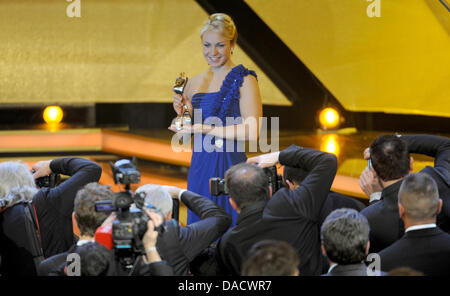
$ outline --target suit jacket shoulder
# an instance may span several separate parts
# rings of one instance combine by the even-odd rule
[[[450,275],[450,234],[444,232],[437,227],[436,228],[415,230],[408,232],[399,240],[379,253],[381,261],[381,270],[388,271],[397,267],[406,266],[422,272],[426,275]]]

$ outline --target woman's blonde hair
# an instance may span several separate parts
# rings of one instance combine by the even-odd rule
[[[230,16],[226,14],[222,13],[217,13],[210,15],[207,21],[206,20],[200,32],[201,39],[206,31],[211,30],[215,31],[223,35],[227,39],[231,41],[231,44],[235,44],[237,40],[238,35],[236,27],[234,22]]]

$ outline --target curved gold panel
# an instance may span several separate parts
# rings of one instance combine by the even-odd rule
[[[441,3],[427,4],[440,1],[402,0],[347,0],[343,1],[329,0],[281,0],[277,1],[257,0],[245,0],[249,5],[308,67],[341,103],[347,110],[428,115],[450,117],[450,38],[445,26],[449,19],[449,13]],[[380,14],[377,18],[375,6],[379,4]]]

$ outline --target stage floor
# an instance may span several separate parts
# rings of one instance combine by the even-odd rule
[[[0,131],[0,161],[15,160],[22,160],[31,166],[36,161],[70,155],[88,158],[100,164],[104,170],[99,183],[111,185],[115,192],[122,190],[120,186],[114,185],[110,163],[122,158],[131,158],[134,154],[138,159],[138,165],[141,172],[141,184],[133,185],[132,189],[146,183],[174,185],[186,189],[186,180],[191,156],[190,152],[174,152],[171,146],[172,132],[168,130],[138,130],[130,131],[125,128],[113,129],[74,129],[68,128],[50,131],[42,129]],[[367,198],[361,190],[358,183],[360,174],[367,165],[362,156],[364,150],[377,136],[386,133],[380,132],[368,132],[349,129],[333,133],[320,131],[308,132],[280,131],[279,136],[279,145],[280,151],[292,144],[321,150],[336,154],[338,158],[338,171],[332,186],[332,190],[354,197],[367,203]],[[414,171],[418,171],[428,165],[433,165],[433,158],[421,155],[414,155]],[[179,220],[184,225],[186,220],[186,207],[181,206]],[[248,157],[260,154],[260,152],[247,153]],[[279,166],[280,174],[283,168]]]

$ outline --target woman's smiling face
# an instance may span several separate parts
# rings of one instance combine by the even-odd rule
[[[224,65],[230,60],[231,56],[231,51],[234,46],[231,45],[231,41],[224,38],[221,34],[213,30],[209,30],[204,33],[202,37],[203,49],[203,54],[206,60],[211,67],[219,67]]]

